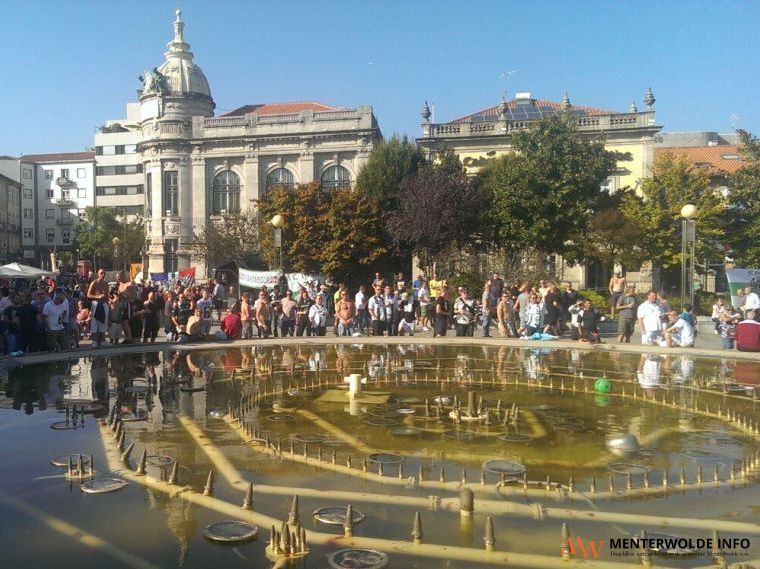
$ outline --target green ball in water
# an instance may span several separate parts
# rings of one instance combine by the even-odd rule
[[[594,390],[598,393],[610,393],[612,389],[612,385],[610,381],[604,378],[598,378],[595,382],[594,386]]]
[[[600,407],[605,407],[611,404],[611,399],[607,396],[603,394],[599,393],[597,393],[594,398],[595,404]]]

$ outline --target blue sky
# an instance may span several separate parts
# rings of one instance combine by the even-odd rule
[[[566,90],[575,104],[624,111],[634,99],[641,110],[644,92],[651,86],[656,97],[657,122],[667,131],[713,130],[726,133],[739,126],[760,135],[760,42],[760,1],[540,1],[477,0],[289,1],[182,0],[185,35],[209,81],[219,114],[247,103],[312,100],[340,106],[373,105],[384,134],[419,135],[419,110],[426,99],[435,104],[437,122],[449,120],[496,104],[505,88],[501,74],[510,70],[507,92],[530,91],[534,97],[559,101]],[[0,0],[3,28],[0,40],[4,71],[0,91],[0,154],[77,151],[92,145],[94,129],[108,119],[123,117],[126,102],[134,101],[141,71],[162,63],[177,0]]]

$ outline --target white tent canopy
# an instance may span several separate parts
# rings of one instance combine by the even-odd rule
[[[7,264],[0,267],[0,275],[4,278],[36,278],[46,276],[54,275],[56,271],[48,271],[15,262],[13,263]]]

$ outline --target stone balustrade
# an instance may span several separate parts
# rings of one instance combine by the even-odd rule
[[[422,129],[423,133],[422,138],[438,138],[505,135],[517,130],[528,128],[532,120],[494,120],[487,121],[448,123],[422,123]],[[619,113],[604,115],[582,116],[576,119],[580,131],[610,131],[634,128],[650,127],[654,125],[654,112],[646,111],[634,113]]]

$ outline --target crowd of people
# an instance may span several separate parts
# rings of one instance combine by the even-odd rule
[[[481,337],[490,337],[495,330],[504,337],[545,340],[567,337],[578,342],[601,343],[600,323],[608,319],[601,309],[574,289],[571,282],[556,283],[552,281],[508,283],[496,272],[475,292],[463,286],[453,287],[435,272],[430,279],[421,274],[409,282],[402,273],[386,278],[378,272],[372,282],[352,291],[343,283],[308,281],[292,292],[284,278],[276,286],[241,293],[212,279],[202,285],[164,285],[147,281],[133,284],[125,273],[116,272],[116,283],[106,283],[106,272],[101,269],[87,282],[54,283],[46,280],[18,293],[3,288],[0,309],[4,354],[74,350],[85,337],[97,348],[107,344],[153,342],[163,332],[169,342],[303,336],[326,336],[330,331],[337,336],[400,336],[432,331],[433,336],[445,336],[452,330],[456,336],[473,337],[477,328]],[[610,281],[610,312],[617,321],[617,342],[628,343],[637,327],[644,345],[693,347],[698,328],[693,308],[686,303],[680,313],[673,310],[665,292],[648,291],[644,302],[638,302],[634,287],[626,285],[624,276],[617,272]],[[712,317],[724,348],[751,351],[760,351],[760,297],[750,290],[745,294],[739,311],[724,303],[722,297],[716,301]],[[212,324],[220,326],[212,335]]]

